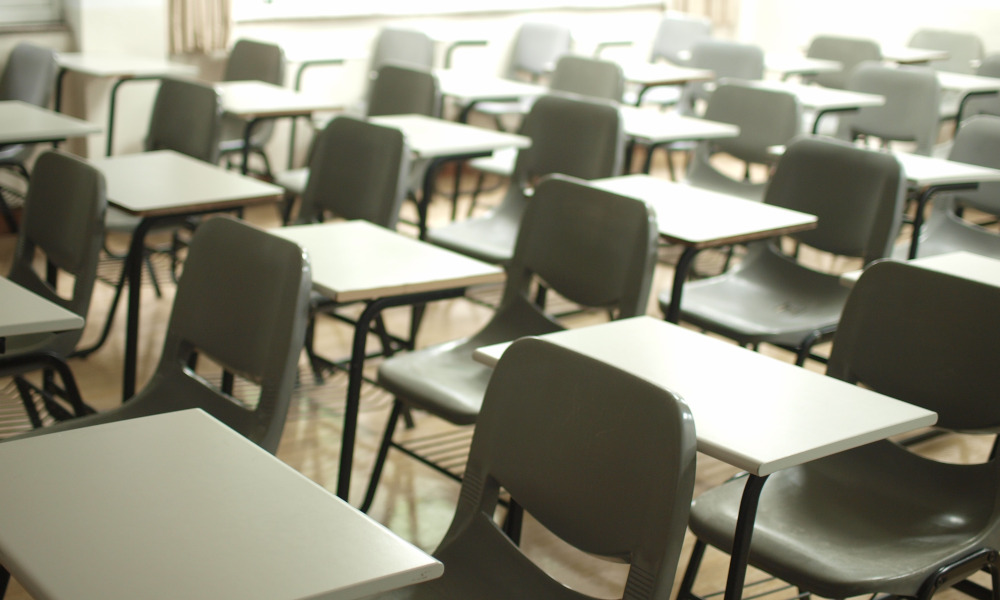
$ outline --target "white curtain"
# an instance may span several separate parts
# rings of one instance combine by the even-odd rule
[[[228,46],[232,20],[232,0],[170,0],[169,5],[170,31],[170,49],[172,54],[209,54],[221,50],[225,50]]]

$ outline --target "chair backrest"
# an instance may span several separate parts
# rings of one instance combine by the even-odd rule
[[[48,107],[55,85],[56,74],[58,69],[54,50],[24,42],[20,42],[13,48],[0,77],[0,100],[18,100],[42,107]]]
[[[441,95],[437,79],[431,71],[424,69],[417,69],[395,64],[383,64],[378,70],[371,84],[367,106],[367,116],[373,116],[403,114],[420,114],[428,116],[440,116],[441,108]]]
[[[667,12],[660,21],[652,43],[650,58],[650,62],[655,62],[661,59],[680,65],[688,65],[692,48],[696,43],[710,38],[712,34],[712,25],[710,20],[696,16],[673,12]]]
[[[949,160],[992,168],[1000,170],[1000,116],[982,114],[966,120],[956,132],[954,142],[948,156]],[[969,206],[996,215],[1000,215],[1000,182],[982,182],[973,190],[956,192],[954,198],[960,205]],[[935,206],[939,203],[935,198]]]
[[[906,179],[898,160],[890,154],[858,148],[841,141],[827,138],[804,137],[790,143],[770,179],[764,198],[766,203],[818,216],[818,228],[791,236],[803,243],[829,253],[862,258],[866,264],[889,255],[896,238],[901,221],[906,188]]]
[[[624,75],[620,65],[615,62],[567,54],[559,57],[549,83],[549,90],[578,94],[584,96],[621,102],[625,87]]]
[[[893,141],[915,142],[917,154],[930,155],[937,140],[940,117],[940,84],[934,71],[926,68],[900,68],[873,62],[865,62],[856,67],[849,78],[847,86],[850,90],[881,95],[886,99],[883,105],[862,108],[841,118],[839,123],[837,137],[853,140],[860,136],[874,136],[886,143]]]
[[[105,181],[101,172],[81,159],[59,151],[49,150],[40,154],[36,161],[25,201],[22,225],[18,235],[14,258],[8,276],[13,281],[85,318],[88,312],[103,240],[106,205]],[[37,272],[34,265],[37,251],[41,251],[51,266],[55,267],[57,276],[64,273],[73,276],[73,288],[68,298],[60,294],[47,282],[48,276]],[[45,349],[65,357],[74,349],[82,334],[82,329],[45,336]]]
[[[736,137],[699,144],[704,148],[727,153],[748,163],[769,163],[772,157],[771,147],[786,144],[801,132],[801,108],[796,97],[790,93],[742,85],[737,82],[722,82],[708,100],[704,117],[709,120],[735,124],[741,129]]]
[[[301,196],[302,202],[298,218],[300,223],[321,221],[327,211],[346,219],[363,219],[390,229],[395,229],[401,205],[406,192],[407,176],[409,172],[409,153],[401,131],[395,128],[385,127],[346,116],[341,116],[333,119],[315,138],[309,165],[309,179]]]
[[[547,23],[525,22],[519,28],[514,39],[506,74],[510,79],[525,76],[534,81],[551,70],[560,56],[570,52],[573,37],[569,28],[559,25]]]
[[[256,80],[283,86],[285,76],[286,62],[284,53],[281,47],[275,44],[246,39],[240,39],[235,42],[229,54],[223,76],[224,81]]]
[[[933,69],[937,70],[969,74],[974,73],[978,62],[983,58],[984,48],[981,38],[974,33],[927,28],[915,31],[908,43],[908,47],[948,51],[948,57],[943,60],[932,61],[930,65]]]
[[[213,164],[218,162],[220,149],[219,145],[222,111],[221,100],[217,91],[210,85],[195,81],[166,78],[162,81],[154,102],[145,144],[146,150],[156,150],[169,149]]]
[[[993,96],[985,95],[987,96],[974,96],[966,98],[965,104],[963,110],[963,117],[970,117],[979,114],[988,114],[1000,116],[1000,98]],[[982,76],[1000,78],[1000,53],[994,53],[984,57],[976,70],[976,74]]]
[[[531,283],[536,276],[557,293],[575,303],[585,306],[611,309],[621,318],[645,314],[648,303],[658,235],[655,216],[645,203],[590,187],[583,180],[557,175],[543,178],[522,216],[503,298],[493,322],[504,319],[508,313],[526,309],[539,311],[531,296]]]
[[[762,49],[756,45],[731,41],[706,39],[695,43],[691,50],[691,58],[689,62],[690,67],[709,69],[714,72],[716,81],[749,80],[759,80],[763,78],[764,70],[764,54]],[[685,86],[679,106],[684,114],[702,114],[698,105],[699,101],[706,101],[710,95],[709,88],[702,82],[691,82]]]
[[[839,61],[842,65],[842,70],[818,74],[808,79],[826,87],[845,89],[847,85],[847,80],[856,65],[865,61],[878,61],[882,59],[881,49],[877,42],[869,39],[829,35],[820,35],[813,38],[807,50],[807,57]]]
[[[547,577],[506,538],[492,520],[501,486],[555,536],[588,553],[631,563],[623,597],[669,599],[688,515],[693,487],[696,451],[695,424],[688,408],[676,394],[599,361],[545,341],[528,338],[514,342],[500,360],[490,380],[475,431],[455,518],[435,554],[446,566],[441,586],[466,579],[479,583],[496,579],[508,597],[568,597],[563,585]]]
[[[434,43],[428,35],[420,31],[387,27],[380,30],[374,41],[369,64],[369,73],[376,73],[383,64],[391,63],[416,69],[429,70],[434,67]]]
[[[201,408],[272,453],[277,449],[296,377],[306,327],[311,286],[311,273],[307,256],[299,246],[230,216],[204,220],[193,236],[178,285],[160,359],[151,380],[132,399],[122,405],[119,417],[159,413],[188,408]],[[225,370],[259,386],[258,398],[238,400],[196,374],[189,366],[193,353],[212,360]]]
[[[611,176],[620,173],[624,149],[624,139],[622,119],[616,105],[592,100],[549,95],[541,97],[534,103],[523,123],[520,132],[532,139],[531,146],[519,151],[514,169],[512,190],[517,190],[530,185],[539,177],[553,173],[560,173],[584,179],[592,179]]]
[[[1000,378],[993,359],[1000,351],[1000,310],[1000,288],[899,262],[886,261],[869,266],[849,294],[834,341],[826,374],[846,381],[861,383],[881,393],[938,412],[937,427],[965,431],[1000,431],[1000,405],[995,400]]]

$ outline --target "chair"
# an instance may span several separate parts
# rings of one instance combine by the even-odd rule
[[[871,62],[858,65],[849,77],[848,90],[882,95],[886,100],[882,106],[866,107],[840,118],[836,137],[853,141],[861,137],[879,138],[882,148],[888,148],[891,142],[908,142],[914,144],[913,152],[924,155],[930,155],[937,140],[938,133],[941,90],[935,71],[925,68],[899,68]]]
[[[980,114],[987,114],[1000,116],[1000,99],[994,95],[987,95],[985,96],[974,96],[967,99],[963,108],[961,116],[964,119]],[[976,71],[976,74],[982,76],[1000,78],[1000,53],[985,56]]]
[[[493,522],[501,486],[555,535],[587,553],[631,564],[623,597],[669,599],[694,483],[696,440],[691,412],[675,394],[589,357],[538,339],[523,339],[512,344],[498,364],[487,389],[473,439],[466,476],[452,523],[434,555],[445,564],[444,576],[377,598],[590,598],[553,579],[527,558]]]
[[[22,42],[14,47],[0,76],[0,101],[18,100],[42,107],[48,107],[54,89],[57,67],[54,50]],[[27,181],[29,176],[25,163],[36,146],[32,144],[2,144],[0,148],[0,168],[13,170]],[[0,214],[10,232],[17,232],[17,223],[6,200],[3,196],[3,191],[10,191],[3,187],[0,191]]]
[[[420,70],[431,70],[434,65],[434,44],[428,35],[420,31],[399,28],[385,27],[380,30],[374,41],[370,58],[368,72],[373,75],[385,64],[394,64]]]
[[[997,454],[984,463],[954,464],[921,457],[900,444],[885,439],[771,474],[761,495],[749,553],[750,564],[798,588],[802,593],[831,598],[888,595],[925,600],[948,586],[982,598],[998,598],[998,516],[996,500],[1000,485]],[[1000,383],[992,359],[1000,350],[998,303],[1000,288],[900,263],[886,262],[868,267],[847,299],[826,374],[937,412],[939,430],[995,434],[1000,428],[995,392]],[[698,541],[684,582],[694,581],[698,556],[707,544],[729,551],[743,484],[739,479],[703,493],[692,504],[690,526]],[[992,591],[966,579],[981,569],[992,573]],[[679,598],[692,598],[689,585],[682,585]]]
[[[501,204],[489,214],[428,230],[427,241],[487,262],[505,263],[511,259],[522,215],[529,200],[529,189],[545,174],[560,173],[584,179],[607,177],[620,173],[623,156],[624,137],[620,115],[616,106],[582,99],[549,95],[539,98],[526,117],[520,133],[531,138],[531,146],[518,152],[511,183]]]
[[[82,160],[60,151],[48,150],[39,155],[34,167],[35,176],[28,187],[24,211],[23,227],[19,233],[8,279],[87,319],[103,239],[106,202],[104,177],[98,170]],[[39,428],[43,424],[32,398],[32,390],[39,394],[49,414],[59,420],[92,412],[79,396],[72,374],[65,363],[84,333],[80,330],[7,337],[5,351],[0,357],[0,374],[16,376],[15,381],[32,425]],[[57,391],[50,373],[46,373],[43,389],[35,387],[19,375],[40,368],[59,370],[63,380],[63,392]],[[72,287],[68,296],[57,291],[59,277],[72,277]],[[40,273],[36,267],[37,254],[46,258],[46,273]],[[72,414],[57,403],[56,395],[63,396],[70,405]]]
[[[814,75],[806,79],[822,86],[846,90],[849,77],[854,68],[863,61],[881,61],[882,56],[880,47],[877,42],[869,39],[830,35],[819,35],[812,39],[806,53],[807,57],[837,61],[842,64],[842,70]]]
[[[558,92],[617,102],[621,101],[625,86],[624,76],[621,66],[614,62],[572,55],[563,55],[558,60],[549,82],[549,88],[553,93]],[[507,178],[512,175],[517,155],[517,150],[499,150],[492,155],[468,161],[468,165],[480,172],[473,194],[473,200],[469,210],[470,216],[476,205],[476,199],[482,188],[485,173]],[[525,113],[529,112],[535,98],[518,103],[517,111]]]
[[[581,180],[555,175],[542,180],[524,213],[500,305],[487,325],[471,337],[390,357],[379,365],[378,383],[395,397],[392,413],[387,424],[363,506],[371,505],[389,447],[397,447],[453,477],[453,473],[406,449],[392,440],[400,412],[407,407],[419,408],[458,426],[476,423],[491,369],[474,361],[471,353],[478,347],[564,329],[530,298],[534,278],[576,304],[612,310],[618,319],[645,314],[655,258],[657,231],[654,215],[644,203],[589,187]]]
[[[311,280],[309,261],[299,246],[240,220],[222,216],[205,220],[193,236],[184,271],[180,277],[159,363],[149,382],[130,399],[113,409],[35,430],[25,435],[42,434],[190,408],[201,408],[271,453],[277,450],[286,416],[306,328]],[[225,372],[220,386],[195,371],[199,358],[215,364]],[[234,393],[234,377],[248,382],[251,392]]]
[[[302,201],[297,220],[298,224],[321,222],[329,215],[345,219],[362,219],[395,231],[401,205],[407,190],[407,178],[410,168],[409,151],[400,130],[371,123],[346,116],[335,117],[316,137],[307,173],[308,179],[301,196]],[[314,317],[321,312],[329,314],[341,305],[318,293],[313,293],[310,302],[310,318],[305,339],[305,347],[317,378],[321,378],[322,362],[314,352]],[[377,329],[383,336],[383,344],[388,345],[384,327],[379,320]]]
[[[936,195],[928,219],[920,231],[918,256],[928,256],[963,250],[1000,259],[1000,235],[965,219],[959,213],[961,209],[971,207],[994,216],[1000,215],[1000,183],[980,183],[976,190]],[[948,159],[956,161],[1000,169],[1000,116],[979,115],[965,121],[958,130]],[[908,254],[910,242],[897,246],[894,255],[904,259]]]
[[[172,150],[212,164],[218,163],[220,155],[219,135],[221,128],[222,113],[221,100],[216,90],[210,85],[191,80],[164,78],[161,83],[155,99],[144,144],[145,151]],[[106,231],[131,234],[139,224],[141,219],[109,206],[105,224]],[[77,355],[86,355],[98,349],[107,338],[125,283],[125,272],[124,267],[116,283],[116,290],[102,334],[94,345],[78,351]],[[151,262],[147,259],[147,264],[155,290],[160,293]],[[167,250],[172,256],[174,271],[177,263],[176,244]],[[125,256],[107,252],[114,259],[123,261]]]
[[[764,72],[764,52],[758,45],[730,41],[709,39],[697,42],[692,46],[690,59],[688,65],[695,68],[703,68],[713,71],[717,80],[730,80],[745,81],[762,79]],[[691,82],[684,87],[679,104],[679,110],[684,114],[701,116],[704,111],[699,107],[708,100],[715,85],[708,86],[703,82]]]
[[[687,182],[691,185],[759,201],[763,197],[766,183],[750,181],[750,165],[773,163],[772,147],[786,144],[801,132],[801,109],[797,98],[791,93],[754,87],[733,82],[721,82],[707,102],[704,118],[738,125],[741,131],[735,138],[701,141],[695,148],[688,167]],[[712,162],[713,154],[726,153],[746,163],[743,179],[736,179],[718,169]]]
[[[223,81],[233,81],[256,80],[280,86],[284,84],[286,62],[283,50],[279,45],[240,38],[234,45],[229,55],[223,76]],[[222,157],[243,152],[246,120],[227,115],[223,117],[219,143]],[[264,176],[271,178],[272,172],[265,148],[273,133],[274,121],[268,120],[256,124],[250,138],[250,153],[259,155],[264,163]]]
[[[789,236],[797,242],[829,254],[861,258],[865,265],[889,255],[900,225],[907,180],[893,155],[853,147],[843,142],[821,138],[801,138],[791,142],[776,168],[764,195],[765,203],[818,216],[818,228]],[[840,282],[838,274],[822,272],[803,265],[782,251],[778,239],[749,244],[747,254],[740,264],[721,275],[685,284],[680,318],[697,327],[728,337],[743,345],[773,344],[796,351],[796,364],[803,364],[815,343],[826,339],[835,331],[848,291]],[[660,307],[666,314],[672,299],[667,291],[660,296]]]
[[[968,74],[973,74],[984,55],[984,47],[981,38],[975,33],[928,28],[923,28],[914,32],[908,42],[908,47],[936,50],[942,50],[948,52],[948,56],[945,60],[931,61],[930,66],[936,70]]]
[[[672,11],[667,11],[660,21],[651,44],[648,60],[652,63],[663,61],[682,66],[690,66],[692,49],[695,44],[711,39],[712,31],[712,22],[705,18]],[[664,106],[676,104],[680,99],[682,89],[678,86],[658,86],[644,92],[642,100]],[[636,104],[636,94],[630,91],[625,99],[626,104]]]
[[[367,106],[368,116],[376,116],[398,114],[420,114],[428,116],[439,116],[441,107],[441,95],[437,79],[431,71],[415,69],[393,64],[386,64],[381,67],[372,83]],[[285,188],[284,223],[289,222],[295,199],[303,194],[310,176],[310,166],[285,171],[275,176],[275,183]],[[423,174],[418,164],[410,164],[411,172],[408,176],[411,180],[416,180]],[[310,163],[318,141],[314,140],[310,152]],[[381,219],[373,222],[387,226],[388,220]],[[395,230],[395,218],[393,224],[390,228]]]

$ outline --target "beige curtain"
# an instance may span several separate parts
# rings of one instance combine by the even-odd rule
[[[228,47],[231,25],[231,0],[169,0],[170,34],[170,49],[172,54],[210,54]]]
[[[670,8],[681,12],[708,17],[712,22],[717,35],[721,34],[722,38],[727,34],[732,35],[736,33],[739,20],[740,0],[671,0],[667,3]]]

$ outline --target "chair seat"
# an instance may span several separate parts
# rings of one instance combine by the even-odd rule
[[[514,101],[500,101],[478,102],[474,105],[474,110],[483,114],[500,116],[503,115],[524,115],[529,112],[534,102],[535,98],[526,98]]]
[[[491,156],[478,158],[468,161],[468,166],[474,169],[487,173],[495,175],[508,177],[512,175],[517,157],[517,149],[510,148],[495,151]]]
[[[465,339],[408,353],[396,355],[380,364],[378,375],[379,385],[413,406],[427,410],[457,425],[474,424],[479,414],[482,401],[492,369],[473,360],[472,353],[479,344]]]
[[[309,169],[305,167],[303,168],[289,170],[276,174],[274,179],[274,183],[280,186],[293,195],[301,195],[304,191],[308,182],[309,174]]]
[[[964,251],[1000,259],[1000,236],[992,231],[963,220],[952,212],[935,208],[922,228],[918,250],[918,257],[931,256],[959,251]],[[907,259],[911,243],[907,242],[894,247],[893,258],[900,260]]]
[[[721,334],[743,344],[766,342],[797,347],[807,335],[816,330],[836,325],[849,292],[848,288],[840,284],[839,277],[806,269],[766,248],[755,259],[753,253],[762,249],[755,248],[741,266],[721,275],[685,284],[680,319]],[[665,290],[660,297],[660,304],[665,312],[670,303],[670,292]]]
[[[453,223],[446,226],[429,230],[426,237],[429,242],[492,264],[506,263],[511,260],[520,222],[505,212],[495,211],[487,216]]]
[[[751,563],[773,575],[825,598],[843,598],[876,592],[915,597],[922,581],[939,565],[946,564],[984,544],[983,535],[993,511],[993,495],[977,493],[996,467],[990,464],[954,465],[923,459],[890,442],[882,441],[773,474],[763,488],[751,545]],[[690,527],[699,539],[722,548],[730,547],[744,483],[739,478],[700,495],[692,505]]]

